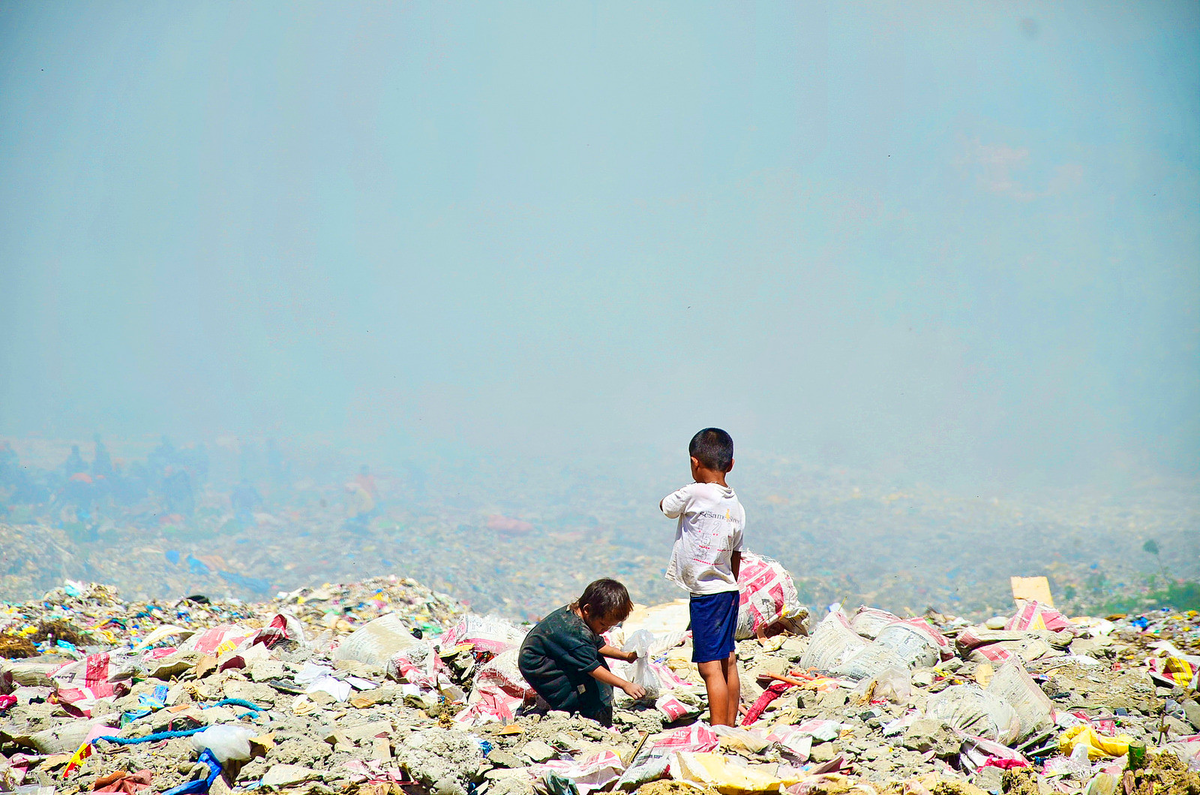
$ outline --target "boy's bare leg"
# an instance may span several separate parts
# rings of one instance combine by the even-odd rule
[[[740,704],[740,681],[737,666],[736,653],[731,653],[727,659],[722,661],[722,671],[726,685],[727,709],[726,715],[728,719],[728,725],[735,727],[738,723],[738,716]]]
[[[729,707],[730,703],[725,669],[729,660],[715,660],[707,662],[698,663],[699,672],[705,683],[710,711],[710,725],[734,725],[728,718]],[[736,702],[732,702],[735,710],[736,716]]]

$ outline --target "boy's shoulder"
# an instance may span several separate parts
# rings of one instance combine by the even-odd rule
[[[586,637],[593,634],[589,627],[566,605],[557,609],[545,617],[534,629],[540,636],[571,637]]]

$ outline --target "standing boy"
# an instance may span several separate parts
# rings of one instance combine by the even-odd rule
[[[707,690],[711,725],[735,725],[740,701],[740,685],[737,671],[734,639],[740,600],[737,582],[740,566],[745,513],[734,492],[726,483],[726,476],[733,466],[733,441],[728,433],[718,428],[707,428],[698,432],[688,445],[693,482],[660,500],[660,509],[668,518],[679,518],[671,559],[666,572],[667,578],[689,591],[693,654]]]

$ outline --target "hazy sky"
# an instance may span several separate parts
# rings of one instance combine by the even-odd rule
[[[755,449],[945,473],[1083,473],[1135,464],[1195,473],[1200,466],[1200,12],[1197,2],[849,4],[777,3],[172,3],[12,2],[0,3],[0,434],[171,433],[186,440],[226,433],[320,434],[417,450],[430,443],[591,457],[684,443],[702,425],[728,427],[744,454]]]

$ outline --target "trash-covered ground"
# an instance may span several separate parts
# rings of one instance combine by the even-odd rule
[[[266,603],[191,598],[125,602],[109,587],[71,581],[31,603],[8,605],[0,619],[0,790],[26,793],[246,791],[554,795],[623,789],[648,794],[785,792],[792,793],[1200,793],[1200,706],[1196,700],[1200,616],[1196,612],[1069,618],[1045,604],[1024,601],[981,623],[938,612],[906,620],[875,607],[825,610],[810,619],[786,570],[770,560],[748,555],[741,579],[743,601],[737,654],[742,675],[743,726],[711,728],[706,722],[704,690],[690,656],[686,601],[638,608],[609,641],[642,652],[638,662],[613,667],[649,690],[644,703],[617,702],[612,729],[561,713],[541,713],[515,665],[515,650],[528,627],[471,612],[454,599],[396,577],[294,590]]]
[[[644,461],[622,472],[488,459],[460,462],[430,454],[420,463],[372,469],[337,451],[289,451],[272,444],[183,448],[167,442],[100,446],[10,440],[0,440],[0,599],[33,599],[67,579],[109,583],[130,599],[170,598],[195,593],[257,601],[313,583],[360,580],[386,574],[408,575],[481,611],[527,621],[544,615],[600,576],[620,578],[636,599],[648,605],[676,598],[676,588],[662,577],[675,527],[657,512],[657,500],[688,476],[678,457]],[[1127,612],[1162,605],[1200,609],[1200,492],[1196,484],[1149,480],[1121,493],[1083,490],[1024,495],[956,495],[899,479],[759,455],[740,460],[732,482],[748,512],[747,540],[791,570],[805,605],[872,604],[906,617],[934,610],[982,620],[1009,607],[1008,576],[1016,574],[1048,576],[1060,606],[1073,613]]]

